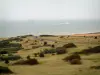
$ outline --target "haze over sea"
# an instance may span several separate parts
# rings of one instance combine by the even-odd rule
[[[35,35],[48,34],[53,35],[51,34],[56,35],[64,35],[81,33],[97,32],[100,32],[100,20],[30,20],[24,21],[24,20],[22,21],[1,21],[0,24],[0,37],[9,37],[23,35],[31,34]]]

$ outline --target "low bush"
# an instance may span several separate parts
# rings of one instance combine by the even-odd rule
[[[27,58],[28,60],[31,59],[30,55],[28,55]]]
[[[38,53],[34,53],[34,56],[37,57],[38,55]]]
[[[40,37],[55,37],[55,35],[40,35]]]
[[[59,54],[65,54],[67,52],[65,48],[61,47],[57,47],[56,49],[56,53]]]
[[[85,49],[82,51],[77,53],[82,54],[91,54],[96,53],[100,53],[100,46],[97,46],[92,48],[86,49]]]
[[[4,67],[0,66],[0,74],[9,74],[13,73],[8,67]]]
[[[44,42],[44,46],[45,46],[49,43],[46,42]]]
[[[9,40],[3,40],[1,41],[0,42],[0,48],[5,48],[16,47],[21,48],[22,47],[21,44],[17,43],[10,43]]]
[[[67,43],[69,44],[66,44],[62,47],[67,48],[71,48],[76,47],[76,45],[72,43]]]
[[[97,36],[95,36],[94,39],[97,39]]]
[[[44,53],[42,52],[40,52],[39,55],[39,57],[44,57]]]
[[[56,47],[54,46],[56,45],[51,45],[52,48]]]
[[[9,60],[5,60],[5,64],[9,64]]]
[[[23,48],[16,47],[12,47],[10,48],[1,48],[0,51],[8,51],[6,52],[14,53]]]
[[[72,60],[68,62],[71,64],[82,64],[80,60],[78,59],[72,59]]]
[[[57,41],[54,42],[57,43]]]
[[[64,36],[60,36],[59,38],[64,38]]]
[[[72,61],[70,60],[76,59],[81,60],[81,58],[79,54],[75,53],[73,54],[68,56],[63,59],[63,60],[68,61]]]
[[[0,56],[0,60],[4,61],[5,60],[16,60],[21,59],[21,56],[17,55],[13,55],[11,56]]]
[[[3,40],[1,41],[0,42],[0,48],[4,48],[6,47],[11,43],[7,40]]]
[[[8,52],[9,51],[2,50],[1,52],[0,50],[0,54],[7,54]]]
[[[42,52],[45,54],[49,54],[56,53],[56,49],[46,49]]]
[[[64,59],[62,60],[67,61],[71,64],[81,64],[81,58],[79,54],[75,53],[76,54],[73,54],[64,58]]]
[[[91,66],[90,69],[100,69],[100,66]]]
[[[12,65],[35,65],[40,63],[36,60],[38,59],[33,58],[35,59],[22,60],[16,62]]]

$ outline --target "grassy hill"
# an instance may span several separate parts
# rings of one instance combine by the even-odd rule
[[[92,48],[96,46],[100,46],[100,38],[95,39],[95,36],[90,36],[92,37],[88,36],[87,37],[81,36],[73,36],[69,35],[71,36],[62,36],[64,37],[58,36],[53,37],[55,36],[44,37],[46,36],[41,37],[37,36],[38,37],[34,36],[29,36],[22,38],[22,37],[20,38],[23,40],[19,41],[14,40],[10,42],[13,43],[19,43],[21,44],[23,49],[19,50],[16,54],[21,56],[23,58],[21,59],[26,59],[26,58],[29,54],[31,58],[35,58],[39,61],[39,63],[41,64],[32,66],[28,65],[14,65],[16,66],[10,65],[13,63],[18,61],[11,61],[9,65],[9,67],[12,71],[16,73],[16,75],[90,75],[88,74],[93,75],[100,75],[100,70],[98,69],[91,69],[91,66],[99,66],[100,64],[100,56],[99,52],[98,54],[92,54],[88,55],[80,54],[82,63],[81,65],[72,65],[68,62],[63,61],[62,59],[71,54],[75,52],[79,52],[92,47]],[[42,51],[46,49],[52,49],[52,46],[50,45],[55,45],[55,48],[60,47],[61,47],[66,44],[68,43],[73,43],[78,47],[72,48],[66,48],[66,49],[68,52],[64,54],[59,55],[55,54],[56,55],[49,54],[45,54],[45,57],[41,58],[42,57],[35,57],[34,54],[35,53],[41,52]],[[1,61],[0,64],[0,65],[7,66],[6,64]],[[44,42],[47,42],[47,45],[44,45]],[[13,75],[15,74],[10,74]]]

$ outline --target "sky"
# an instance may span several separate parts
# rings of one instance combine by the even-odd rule
[[[100,19],[100,0],[0,0],[0,20],[50,20],[71,19]]]

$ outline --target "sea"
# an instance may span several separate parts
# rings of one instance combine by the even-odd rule
[[[100,32],[100,20],[18,20],[14,21],[0,21],[0,37],[13,37],[22,35],[26,35],[30,34],[38,36],[37,35],[47,34],[50,35],[65,35],[76,34],[87,33],[96,32]]]

